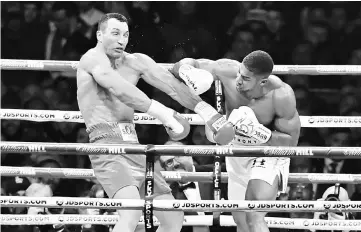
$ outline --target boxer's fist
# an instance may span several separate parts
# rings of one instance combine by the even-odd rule
[[[172,73],[179,79],[188,86],[191,90],[193,92],[197,95],[203,94],[205,92],[210,89],[211,86],[214,80],[213,75],[209,72],[205,70],[196,68],[195,69],[194,65],[183,62],[178,62],[173,66]]]
[[[174,111],[173,116],[175,120],[176,121],[170,120],[164,124],[164,125],[169,136],[171,140],[176,141],[182,140],[183,139],[187,137],[190,132],[190,125],[187,119],[182,116],[178,113]]]
[[[190,125],[188,121],[188,120],[183,117],[178,113],[173,110],[154,100],[152,100],[152,102],[147,112],[150,115],[160,120],[166,129],[167,132],[172,140],[176,141],[186,138],[190,131]]]
[[[211,136],[213,137],[213,141],[209,139],[211,142],[215,142],[221,145],[226,145],[232,141],[235,135],[235,132],[232,124],[226,120],[226,118],[220,114],[211,106],[205,102],[199,102],[195,108],[195,112],[204,120],[207,128],[208,128],[208,132],[212,132]]]
[[[264,143],[268,142],[272,135],[272,133],[270,130],[259,123],[252,109],[246,106],[241,106],[241,107],[232,111],[228,119],[228,121],[234,125],[236,135],[239,135],[244,136],[258,140],[261,144]]]

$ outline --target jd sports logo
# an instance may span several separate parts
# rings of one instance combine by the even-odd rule
[[[65,203],[63,201],[59,200],[55,202],[57,203],[56,204],[60,206],[61,206]]]
[[[179,208],[180,206],[180,204],[178,203],[173,203],[173,208]]]
[[[253,209],[255,208],[255,205],[253,204],[248,204],[248,208]]]

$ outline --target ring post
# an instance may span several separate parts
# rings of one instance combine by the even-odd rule
[[[145,231],[148,232],[153,232],[154,230],[153,213],[153,204],[154,182],[154,166],[155,156],[156,152],[152,149],[153,145],[148,145],[145,152],[146,158],[146,163],[145,184],[145,198],[144,209],[144,213]]]
[[[220,200],[221,198],[221,186],[220,188],[221,182],[221,166],[222,162],[221,157],[216,155],[214,158],[213,182],[214,192],[213,190],[214,200]],[[223,98],[222,88],[222,84],[220,80],[215,80],[215,86],[216,106],[216,111],[222,115],[224,115]],[[217,227],[220,227],[220,216],[221,212],[213,212],[213,225]]]

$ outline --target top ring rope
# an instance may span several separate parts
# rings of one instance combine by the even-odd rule
[[[41,110],[31,110],[9,109],[0,109],[0,119],[17,120],[23,120],[39,122],[46,122],[50,121],[61,122],[69,122],[84,123],[81,113],[78,111],[63,111]],[[340,116],[300,116],[301,124],[302,127],[315,128],[320,127],[324,128],[325,127],[361,127],[361,117],[353,116],[348,117]],[[143,113],[135,113],[133,119],[134,123],[139,124],[162,124],[159,120],[147,114]],[[196,114],[182,114],[189,122],[192,125],[204,125],[204,121]]]
[[[200,145],[175,146],[165,145],[142,145],[134,144],[130,145],[100,144],[76,143],[45,143],[23,142],[1,142],[0,147],[0,152],[15,153],[44,153],[55,154],[86,155],[92,154],[107,155],[111,154],[115,155],[120,154],[142,154],[151,153],[159,155],[192,156],[212,156],[210,155],[241,157],[288,157],[337,158],[351,158],[353,159],[361,157],[361,147],[281,147],[259,146],[234,146],[230,145],[224,146]]]
[[[361,75],[361,65],[275,65],[274,67],[273,74],[277,74],[306,75]],[[43,60],[27,60],[5,59],[1,59],[0,68],[4,70],[29,70],[52,71],[72,71],[76,70],[78,65],[78,61],[65,61]],[[163,68],[169,69],[173,67],[173,64],[167,63],[159,63]]]

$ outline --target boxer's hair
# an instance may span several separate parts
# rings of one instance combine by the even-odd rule
[[[270,75],[272,72],[274,64],[272,57],[266,52],[259,50],[252,52],[245,57],[242,62],[247,69],[257,75]]]
[[[128,20],[127,19],[124,15],[117,13],[107,13],[99,20],[98,25],[98,30],[102,30],[103,31],[106,27],[107,22],[108,20],[113,18],[121,22],[124,22],[128,24]]]

